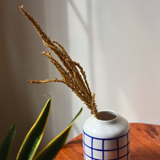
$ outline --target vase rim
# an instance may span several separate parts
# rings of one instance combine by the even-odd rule
[[[98,119],[94,117],[95,119],[101,122],[111,122],[115,121],[118,117],[119,116],[115,111],[111,110],[107,110],[103,109],[105,110],[99,110],[98,112],[100,115],[102,119]]]

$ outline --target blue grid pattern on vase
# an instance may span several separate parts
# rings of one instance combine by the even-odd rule
[[[93,137],[89,135],[83,131],[83,144],[84,154],[85,160],[129,160],[130,148],[130,129],[127,133],[119,137],[113,138],[99,138]],[[105,159],[106,156],[109,159]]]

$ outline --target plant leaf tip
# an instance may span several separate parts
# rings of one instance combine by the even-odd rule
[[[16,127],[15,124],[14,124],[10,127],[13,128],[15,131]]]
[[[50,98],[48,99],[51,99],[51,95],[47,94],[44,94],[44,96],[49,96]]]

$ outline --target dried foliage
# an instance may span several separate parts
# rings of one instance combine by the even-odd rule
[[[20,10],[29,20],[33,25],[36,30],[42,39],[45,45],[46,46],[52,50],[57,56],[60,60],[62,62],[63,66],[56,60],[52,57],[52,56],[48,49],[46,54],[46,52],[42,52],[42,54],[48,58],[54,65],[61,75],[62,79],[60,80],[56,78],[55,79],[35,80],[30,80],[29,83],[35,84],[39,84],[51,82],[59,82],[63,83],[69,87],[87,106],[91,111],[91,114],[95,114],[93,115],[98,119],[100,119],[100,117],[97,110],[97,106],[95,102],[95,95],[94,93],[92,94],[89,87],[88,82],[87,82],[85,73],[83,69],[80,65],[80,64],[72,60],[65,50],[63,46],[57,42],[51,40],[42,30],[40,26],[36,21],[28,12],[23,9],[23,5],[22,7],[21,5]]]

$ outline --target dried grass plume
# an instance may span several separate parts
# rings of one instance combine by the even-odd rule
[[[48,52],[42,52],[42,54],[48,58],[54,65],[61,75],[62,79],[58,80],[60,79],[54,78],[56,79],[35,80],[30,80],[29,83],[35,84],[39,84],[51,82],[60,82],[66,85],[82,100],[91,111],[91,115],[92,114],[98,119],[100,119],[100,117],[97,110],[97,106],[95,102],[95,94],[93,93],[94,94],[91,93],[89,85],[86,79],[86,75],[83,69],[80,64],[72,60],[62,45],[57,42],[51,40],[42,30],[40,26],[36,21],[28,12],[23,9],[23,5],[22,7],[21,5],[20,10],[28,19],[33,25],[36,30],[42,39],[44,43],[44,45],[51,49],[57,56],[62,63],[62,65],[56,60],[53,58],[49,50],[46,51]]]

